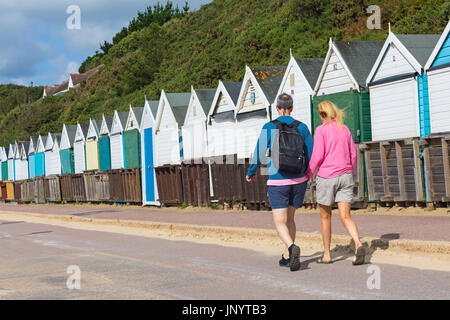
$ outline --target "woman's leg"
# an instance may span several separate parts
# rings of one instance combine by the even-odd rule
[[[319,205],[320,207],[321,227],[321,231],[323,240],[324,252],[323,257],[323,261],[330,261],[331,259],[330,253],[331,235],[331,214],[332,216],[331,207],[329,206]]]
[[[281,209],[273,209],[273,219],[275,226],[276,229],[281,240],[282,240],[286,247],[284,254],[284,256],[286,259],[289,257],[289,253],[288,249],[294,242],[294,241],[291,235],[290,230],[288,226],[288,216],[289,208],[283,208]]]
[[[338,207],[340,214],[340,216],[341,220],[350,236],[351,236],[355,244],[356,249],[362,245],[359,238],[359,233],[356,225],[351,216],[350,212],[351,204],[346,202],[338,202]]]

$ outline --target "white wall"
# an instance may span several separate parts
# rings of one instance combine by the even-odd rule
[[[266,117],[252,117],[239,120],[237,120],[237,128],[236,132],[237,140],[237,155],[238,159],[249,158],[252,156],[254,150],[262,128],[264,124],[268,121]]]
[[[329,94],[347,91],[351,88],[356,89],[354,84],[351,79],[350,76],[339,59],[335,52],[332,52],[331,56],[326,68],[322,81],[321,81],[317,95]],[[336,65],[336,68],[333,66]]]
[[[412,73],[416,71],[409,62],[405,58],[396,47],[391,44],[384,57],[375,74],[373,81],[382,79],[393,76],[408,73]]]
[[[111,169],[120,169],[124,167],[123,158],[123,143],[122,134],[118,134],[110,136],[110,140],[111,162]]]
[[[231,119],[212,119],[207,131],[208,137],[208,156],[213,157],[211,156],[230,155],[237,153],[236,138],[236,124],[235,120]]]
[[[444,68],[446,69],[437,70],[428,74],[429,94],[431,128],[431,133],[450,132],[450,68]]]
[[[74,142],[74,165],[75,173],[82,173],[85,169],[85,158],[84,141],[78,141]]]

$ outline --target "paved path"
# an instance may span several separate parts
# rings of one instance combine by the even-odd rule
[[[129,207],[122,206],[68,205],[18,205],[10,202],[9,204],[0,204],[0,211],[30,212],[34,213],[58,215],[69,215],[89,217],[100,219],[114,219],[148,221],[205,225],[253,228],[273,229],[272,217],[270,212],[258,211],[224,211],[220,210],[202,211],[185,211],[177,209],[168,209]],[[353,216],[357,224],[362,237],[380,237],[390,239],[406,239],[440,241],[450,241],[450,216],[411,216],[366,214]],[[296,220],[298,232],[318,232],[320,228],[320,221],[318,213],[313,214],[298,214]],[[333,214],[333,234],[347,234],[336,214]]]
[[[332,265],[319,265],[313,262],[315,257],[302,255],[303,269],[295,273],[277,266],[277,260],[273,257],[249,250],[188,242],[157,239],[94,231],[87,231],[41,224],[34,224],[17,221],[0,221],[0,299],[450,299],[450,278],[447,272],[427,271],[391,265],[379,264],[381,278],[380,289],[367,289],[368,268],[375,265],[352,266],[350,260],[337,261]],[[66,283],[68,278],[67,267],[77,265],[81,271],[81,290],[67,290]]]

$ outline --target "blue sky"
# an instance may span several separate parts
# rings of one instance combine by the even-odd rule
[[[103,41],[111,41],[112,37],[135,16],[139,10],[143,11],[148,6],[153,6],[158,0],[24,0],[18,1],[0,0],[0,84],[11,83],[29,85],[31,80],[36,85],[52,85],[66,80],[69,73],[77,72],[81,63],[86,57],[95,53]],[[67,28],[66,23],[71,14],[65,12],[70,5],[76,5],[80,8],[81,18],[81,28],[72,30]],[[191,10],[196,9],[212,0],[188,0]],[[185,0],[172,0],[173,4],[178,4],[180,8],[184,5]],[[167,0],[159,0],[164,5]]]

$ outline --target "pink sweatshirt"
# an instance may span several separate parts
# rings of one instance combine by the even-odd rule
[[[328,124],[324,121],[322,125],[316,128],[315,132],[313,152],[309,164],[309,168],[306,176],[311,177],[319,167],[318,176],[326,179],[336,177],[348,172],[354,171],[356,164],[356,148],[349,129],[344,125],[340,131],[335,120]]]

